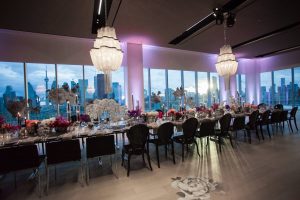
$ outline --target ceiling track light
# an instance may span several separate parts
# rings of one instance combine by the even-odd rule
[[[216,25],[220,25],[223,24],[224,18],[222,10],[218,8],[214,8],[213,11],[213,15],[215,18]]]
[[[235,14],[231,12],[228,12],[227,15],[226,26],[229,27],[233,27],[235,23],[236,19]]]

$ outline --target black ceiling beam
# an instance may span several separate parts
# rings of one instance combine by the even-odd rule
[[[214,15],[214,13],[211,13],[203,19],[199,21],[181,34],[171,41],[170,40],[169,44],[177,45],[178,44],[196,32],[201,29],[207,26],[216,20],[216,18]],[[242,4],[248,0],[231,0],[220,8],[219,9],[223,12],[229,12],[235,9]]]
[[[278,29],[265,34],[259,36],[254,38],[238,44],[232,46],[232,49],[234,49],[251,44],[259,41],[264,40],[268,38],[273,37],[282,33],[288,30],[296,27],[300,25],[300,21],[293,23],[284,27]]]
[[[93,19],[92,22],[92,32],[93,34],[97,34],[97,30],[102,27],[106,25],[106,18],[105,14],[109,16],[110,9],[112,4],[112,0],[95,0],[94,3]],[[100,3],[100,2],[102,3],[101,8],[100,14],[99,16],[98,11]],[[107,7],[106,10],[107,13],[105,13],[105,7],[105,6]],[[107,5],[105,5],[105,2],[106,2]]]
[[[296,45],[296,46],[291,47],[278,50],[266,53],[256,56],[256,58],[260,58],[272,55],[277,54],[288,52],[296,50],[300,48],[300,45]]]

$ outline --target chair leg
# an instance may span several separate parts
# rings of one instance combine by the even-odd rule
[[[200,155],[198,145],[195,139],[194,141],[195,145],[196,143],[197,153],[200,158]]]
[[[129,178],[130,168],[130,163],[131,155],[129,152],[128,156],[128,160],[127,171],[127,175]]]
[[[89,171],[88,160],[87,158],[86,165],[86,184],[89,185]]]
[[[149,149],[148,147],[146,154],[147,152],[147,157],[150,170],[152,171],[151,161],[150,158]]]
[[[122,151],[122,159],[121,166],[124,166],[124,159],[125,153],[123,148]]]
[[[247,131],[248,139],[249,144],[251,144],[251,131],[249,130]]]
[[[168,151],[167,145],[165,145],[165,156],[167,159],[167,149]]]
[[[231,148],[234,148],[232,140],[232,138],[231,134],[228,133],[229,138],[231,146],[233,147]]]
[[[260,125],[260,130],[263,141],[264,139],[264,133],[263,132],[262,125]]]
[[[267,123],[267,131],[270,139],[271,139],[270,128],[269,130],[269,125]]]
[[[218,140],[220,153],[222,152],[221,143],[221,138],[222,137],[218,136]]]
[[[256,135],[259,141],[260,141],[260,138],[258,132],[257,126],[255,127],[256,131],[255,129],[256,133]]]
[[[49,189],[49,169],[47,165],[47,162],[46,165],[46,195],[48,195]]]
[[[174,145],[173,140],[171,144],[172,146],[172,153],[173,159],[173,163],[176,164],[175,159]]]
[[[291,119],[289,119],[289,122],[288,122],[290,126],[292,132],[293,134],[293,129],[291,123]]]
[[[184,162],[184,143],[182,143],[182,162]]]
[[[38,188],[39,198],[41,198],[41,182],[40,173],[39,169],[37,169],[38,183]]]
[[[158,168],[160,168],[159,153],[158,146],[156,143],[156,154],[157,160]]]
[[[294,117],[294,123],[297,131],[298,131],[297,122],[296,121],[296,117]]]

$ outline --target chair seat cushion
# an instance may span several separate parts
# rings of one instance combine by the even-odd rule
[[[176,135],[178,136],[174,136],[173,139],[175,142],[179,143],[190,144],[194,142],[194,138],[185,138],[184,135]]]

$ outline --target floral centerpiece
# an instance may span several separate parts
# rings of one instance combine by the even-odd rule
[[[176,112],[175,115],[175,119],[178,120],[183,117],[183,113],[181,112]]]
[[[82,114],[79,116],[80,122],[87,122],[85,123],[90,122],[91,122],[90,116],[87,114]]]
[[[5,118],[2,116],[0,116],[0,133],[13,132],[20,130],[21,127],[17,125],[13,125],[8,123],[7,124]]]
[[[189,109],[185,112],[189,115],[194,116],[196,113],[196,108],[192,108],[194,109]]]
[[[219,104],[215,103],[210,107],[214,110],[212,111],[217,111],[215,110],[219,109]]]
[[[90,117],[91,119],[96,120],[94,119],[99,119],[103,113],[105,113],[109,116],[111,121],[117,121],[121,119],[122,118],[128,118],[128,112],[126,106],[122,106],[119,104],[113,99],[105,99],[99,100],[101,99],[96,99],[90,104],[86,106],[86,112]]]
[[[172,108],[173,109],[169,109],[167,112],[167,116],[171,117],[175,115],[176,111],[176,110]]]
[[[137,109],[129,110],[128,111],[128,116],[131,118],[133,118],[141,116],[141,109],[139,108],[135,108]]]
[[[71,123],[67,120],[64,118],[60,116],[58,117],[56,117],[55,121],[53,121],[50,125],[50,127],[55,128],[55,131],[58,133],[67,132],[67,128],[69,127]]]
[[[7,109],[12,116],[13,117],[20,117],[20,115],[24,114],[24,113],[26,110],[26,100],[17,101],[11,100],[10,99],[7,103]]]
[[[158,116],[159,116],[159,112],[157,111],[149,111],[151,112],[147,112],[146,115],[146,120],[144,121],[151,123],[151,122],[155,122]]]

